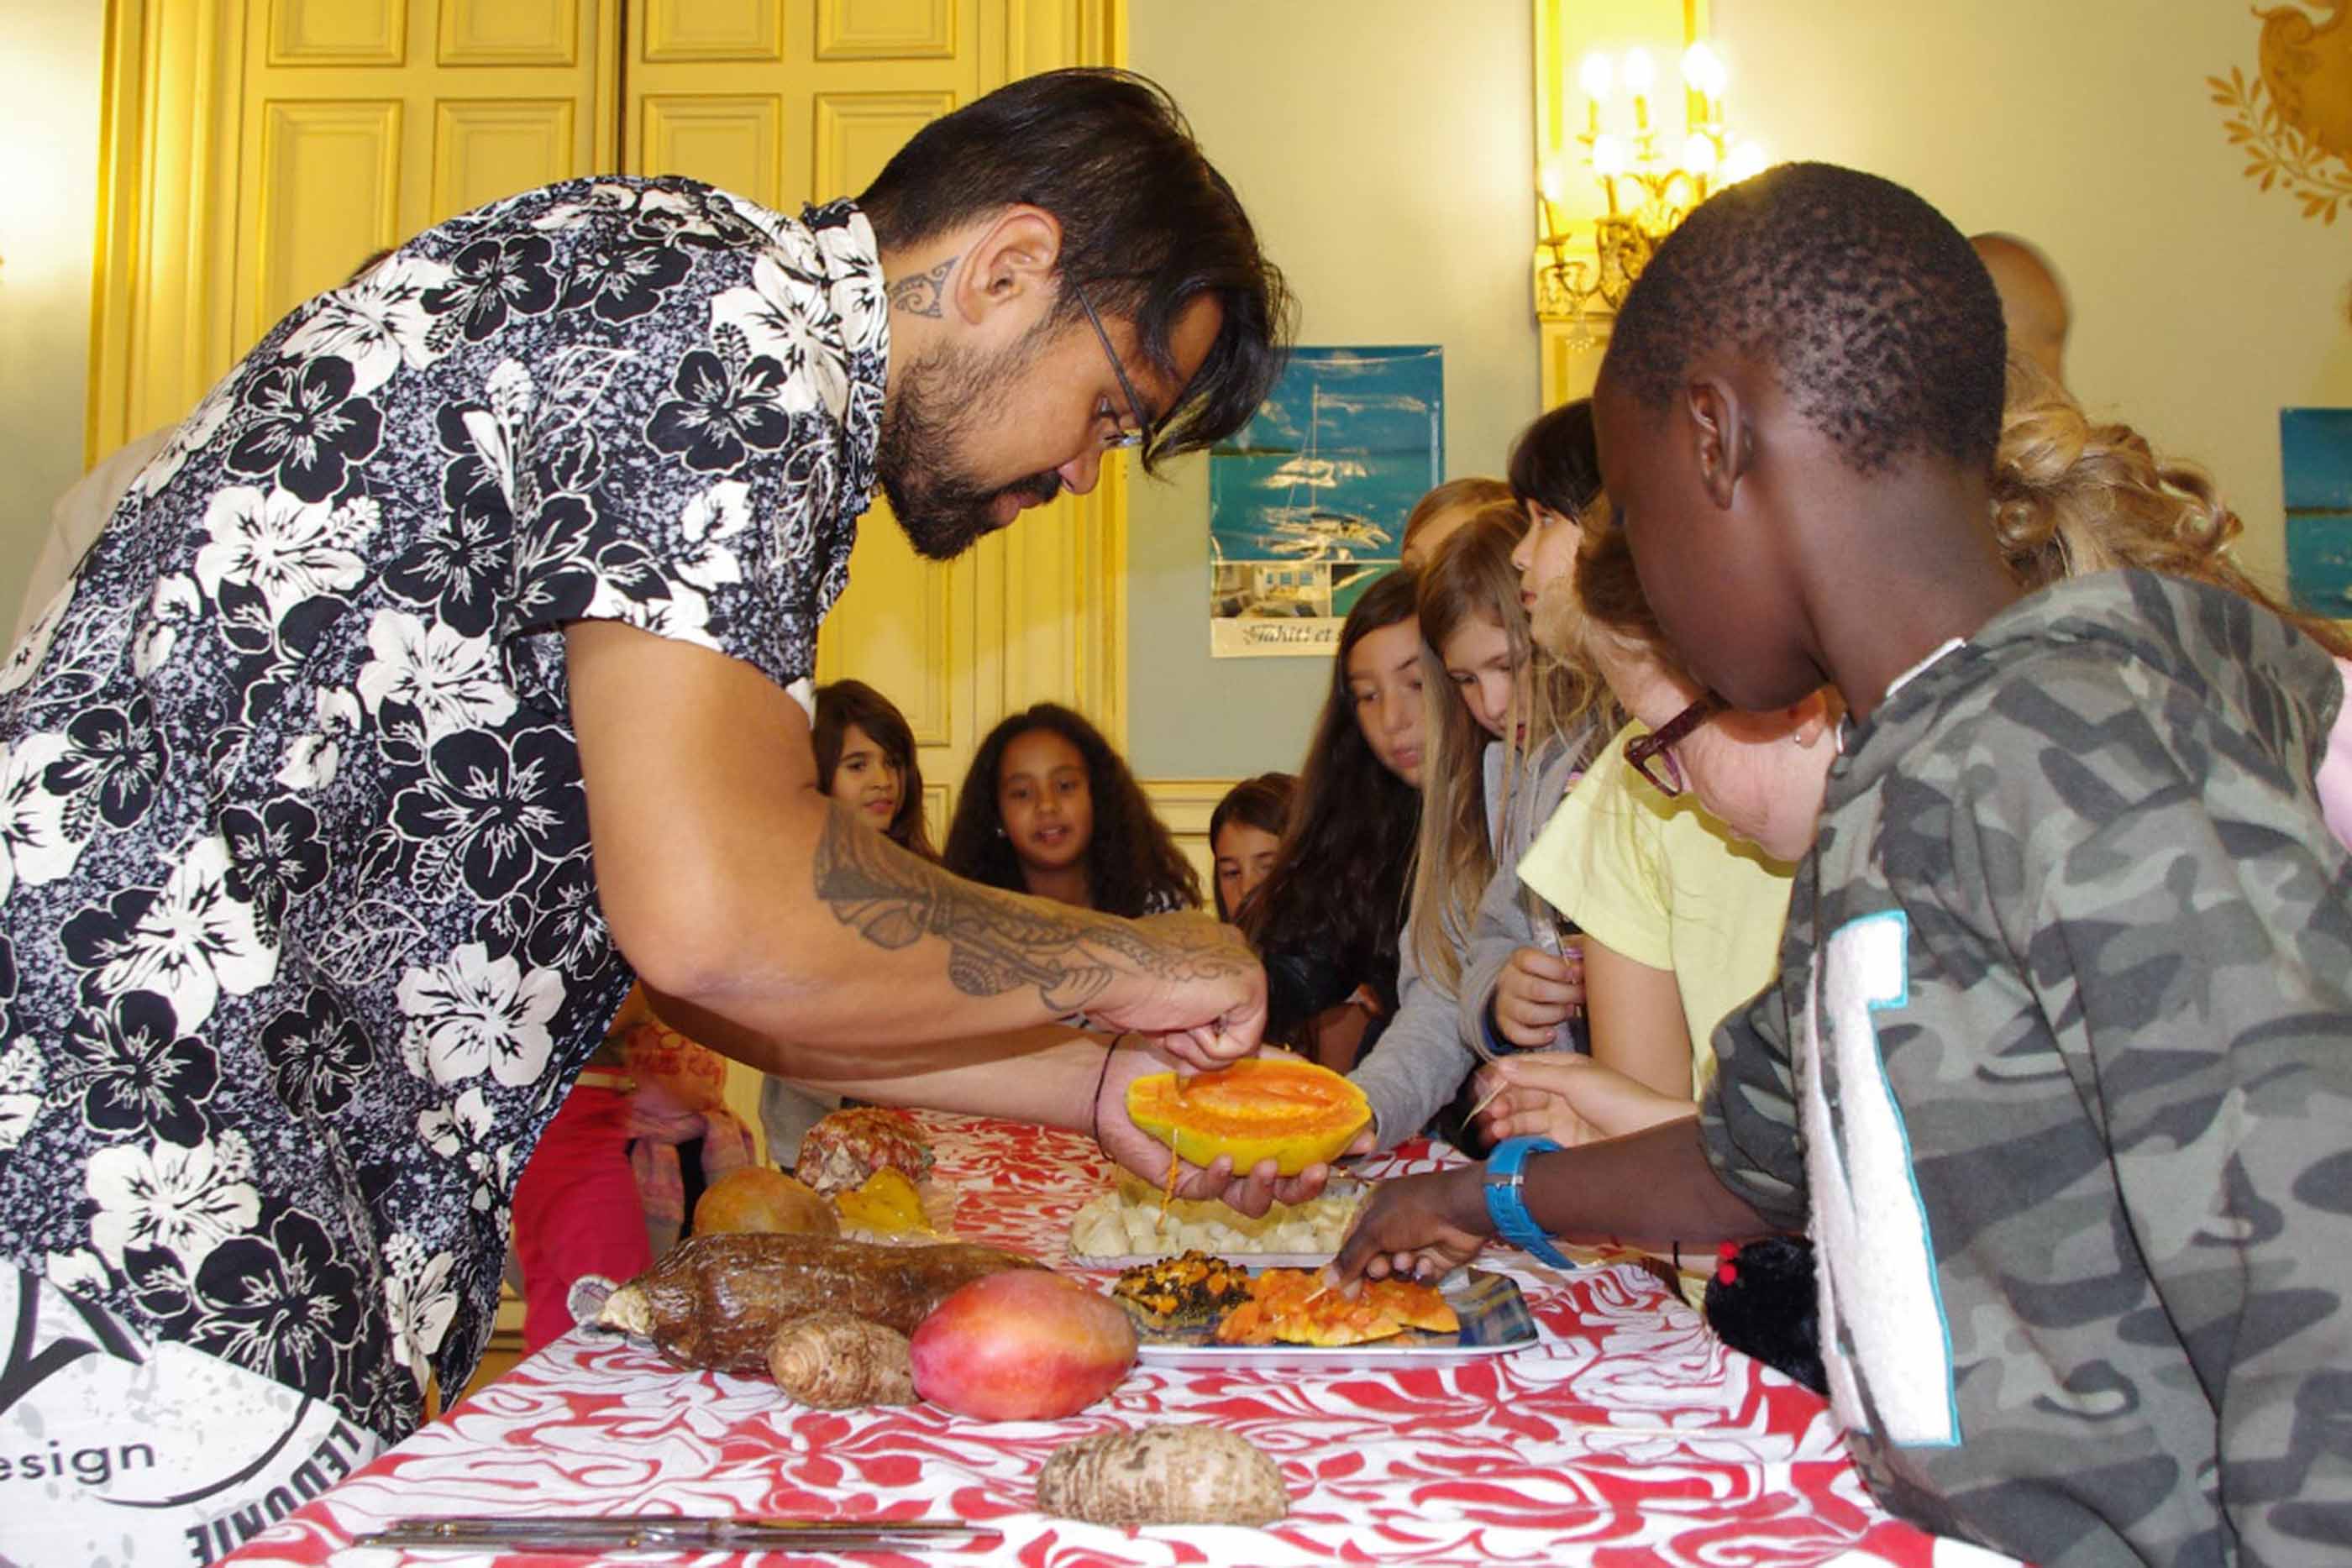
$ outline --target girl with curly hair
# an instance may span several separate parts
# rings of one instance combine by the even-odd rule
[[[990,732],[975,753],[961,789],[942,861],[948,870],[971,880],[1129,918],[1201,906],[1198,876],[1149,805],[1128,766],[1094,726],[1066,706],[1044,702],[1005,718]]]

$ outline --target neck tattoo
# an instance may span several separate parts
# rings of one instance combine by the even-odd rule
[[[924,272],[900,278],[889,284],[887,290],[892,308],[913,315],[936,319],[943,316],[945,282],[961,257],[951,256]]]

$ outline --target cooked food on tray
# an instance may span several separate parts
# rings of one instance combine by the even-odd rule
[[[1164,1199],[1160,1191],[1123,1173],[1114,1187],[1088,1201],[1071,1220],[1070,1252],[1080,1259],[1152,1258],[1190,1249],[1225,1255],[1324,1256],[1336,1251],[1361,1199],[1361,1188],[1336,1182],[1323,1195],[1303,1205],[1274,1204],[1265,1216],[1248,1218],[1216,1199]]]
[[[1224,1260],[1198,1250],[1188,1250],[1181,1255],[1131,1267],[1121,1273],[1110,1294],[1147,1330],[1163,1330],[1213,1324],[1231,1308],[1249,1299],[1250,1281],[1245,1270]]]
[[[1221,1154],[1231,1155],[1235,1171],[1246,1171],[1270,1156],[1283,1175],[1292,1175],[1342,1154],[1371,1119],[1366,1095],[1347,1079],[1318,1065],[1291,1057],[1249,1058],[1181,1082],[1173,1072],[1137,1078],[1129,1087],[1126,1104],[1136,1125],[1196,1165],[1207,1166]]]
[[[1433,1285],[1394,1281],[1367,1281],[1355,1300],[1324,1285],[1318,1271],[1271,1268],[1250,1281],[1251,1300],[1238,1305],[1220,1322],[1214,1337],[1223,1343],[1262,1344],[1279,1342],[1320,1346],[1343,1346],[1390,1338],[1409,1329],[1452,1333],[1461,1327],[1457,1314]]]

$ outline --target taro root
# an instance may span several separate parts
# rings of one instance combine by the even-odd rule
[[[752,1373],[763,1371],[775,1332],[788,1321],[823,1311],[839,1311],[909,1334],[948,1295],[976,1280],[1010,1270],[1040,1270],[1041,1264],[1016,1253],[975,1245],[893,1246],[806,1235],[724,1234],[689,1238],[647,1272],[612,1293],[598,1322],[650,1339],[666,1357],[683,1367]]]
[[[817,1408],[835,1409],[916,1402],[908,1338],[895,1330],[840,1312],[822,1312],[791,1321],[777,1331],[768,1354],[768,1367],[781,1389],[801,1404]]]
[[[1270,1156],[1282,1175],[1293,1175],[1342,1154],[1371,1119],[1368,1097],[1349,1080],[1317,1064],[1292,1058],[1244,1059],[1179,1084],[1173,1073],[1145,1075],[1129,1085],[1126,1107],[1137,1126],[1195,1165],[1207,1166],[1220,1155],[1231,1155],[1234,1172],[1244,1173]]]
[[[1286,1516],[1289,1498],[1276,1462],[1238,1435],[1214,1427],[1163,1425],[1096,1435],[1066,1444],[1049,1456],[1038,1478],[1036,1505],[1045,1513],[1106,1525],[1235,1524],[1262,1526]]]

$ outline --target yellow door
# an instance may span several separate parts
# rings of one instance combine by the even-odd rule
[[[611,58],[606,35],[615,0],[247,0],[240,163],[254,175],[238,183],[236,223],[214,236],[225,253],[215,277],[232,281],[236,340],[249,344],[294,306],[345,277],[363,257],[427,226],[501,195],[596,171],[609,162],[614,139],[600,119],[599,64]]]
[[[504,193],[613,167],[619,141],[615,99],[621,0],[112,0],[108,12],[109,98],[103,116],[97,321],[89,395],[90,456],[182,415],[289,308],[348,275],[366,256],[434,223]]]

